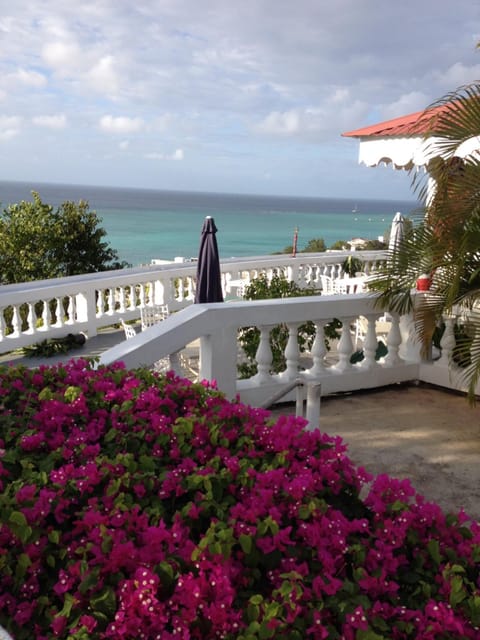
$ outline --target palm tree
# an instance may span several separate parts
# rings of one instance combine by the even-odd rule
[[[406,235],[398,250],[390,254],[385,265],[372,285],[373,289],[380,292],[379,307],[401,313],[414,312],[416,330],[424,345],[429,345],[435,330],[447,313],[464,316],[452,355],[455,362],[463,365],[462,378],[468,389],[470,399],[474,401],[474,389],[480,377],[480,153],[475,153],[475,148],[480,150],[480,140],[471,140],[480,134],[480,82],[457,89],[426,109],[422,118],[426,118],[429,126],[426,138],[435,157],[429,164],[429,177],[413,176],[412,187],[424,205],[414,218],[416,223]],[[420,273],[431,275],[431,287],[428,296],[415,304],[411,292]],[[467,145],[472,152],[463,158]],[[436,185],[431,189],[431,177]]]

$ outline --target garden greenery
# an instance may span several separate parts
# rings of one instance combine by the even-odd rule
[[[446,516],[439,507],[417,495],[407,480],[397,480],[384,475],[373,478],[352,463],[340,438],[305,429],[305,420],[291,416],[273,420],[267,411],[228,401],[213,388],[176,378],[172,372],[163,377],[145,370],[128,371],[120,364],[97,368],[81,359],[62,365],[32,369],[11,366],[0,369],[1,436],[0,449],[0,623],[18,640],[214,640],[312,639],[375,640],[435,640],[479,638],[480,617],[480,525],[469,521],[464,513]]]

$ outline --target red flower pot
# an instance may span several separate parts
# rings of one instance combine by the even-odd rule
[[[431,282],[431,278],[427,276],[421,276],[417,279],[416,283],[416,287],[418,291],[428,291],[430,288]]]

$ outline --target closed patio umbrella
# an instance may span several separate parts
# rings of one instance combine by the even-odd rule
[[[195,303],[223,302],[223,297],[219,257],[216,235],[217,228],[212,217],[207,216],[204,221],[201,233],[200,245],[198,257],[195,299]]]
[[[398,249],[403,239],[404,235],[404,219],[403,215],[399,212],[397,212],[394,217],[392,223],[390,232],[389,245],[389,251],[393,252]]]

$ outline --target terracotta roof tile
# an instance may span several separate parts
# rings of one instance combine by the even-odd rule
[[[348,132],[342,134],[343,137],[367,137],[408,136],[423,135],[428,131],[432,124],[432,122],[439,113],[446,110],[447,105],[440,105],[426,111],[420,111],[397,118],[389,120]]]

